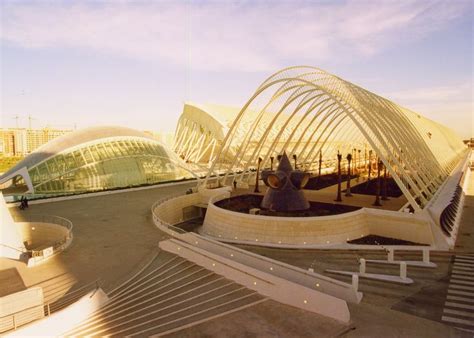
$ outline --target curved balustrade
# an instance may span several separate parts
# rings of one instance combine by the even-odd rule
[[[44,256],[50,256],[67,248],[71,242],[73,237],[73,223],[69,220],[63,217],[52,215],[28,214],[12,215],[15,224],[22,225],[27,224],[30,230],[29,232],[37,231],[41,233],[42,227],[45,225],[54,225],[64,227],[64,232],[58,236],[57,241],[56,238],[50,247],[38,249],[34,248],[28,249],[26,252],[29,257],[34,257],[47,258]]]

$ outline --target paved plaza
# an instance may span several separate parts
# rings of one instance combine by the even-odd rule
[[[450,292],[456,255],[473,253],[472,242],[468,240],[472,231],[472,199],[474,176],[471,176],[463,221],[455,253],[436,252],[431,255],[431,260],[439,266],[435,269],[409,267],[408,276],[416,281],[413,285],[405,286],[361,279],[359,289],[365,294],[361,304],[349,304],[351,315],[351,325],[343,325],[335,321],[260,297],[250,298],[248,303],[241,302],[239,297],[245,294],[245,289],[238,290],[236,305],[222,312],[213,310],[216,304],[210,303],[208,312],[196,319],[197,326],[189,326],[193,323],[189,316],[179,316],[184,306],[199,305],[200,299],[184,304],[173,317],[173,325],[164,323],[162,331],[147,322],[139,327],[149,333],[167,332],[174,337],[220,337],[223,333],[230,337],[254,336],[347,337],[411,336],[422,337],[468,337],[473,334],[452,328],[455,323],[443,321],[443,317],[456,318],[456,312],[447,317],[445,305]],[[36,204],[32,204],[26,212],[12,207],[11,212],[18,215],[35,214],[52,214],[68,218],[74,223],[74,240],[67,250],[41,265],[28,269],[23,263],[1,259],[1,270],[9,271],[16,270],[26,287],[41,286],[45,289],[45,302],[53,302],[76,289],[97,279],[106,292],[111,292],[152,260],[158,252],[158,242],[167,237],[153,225],[150,209],[154,202],[162,198],[182,194],[195,183],[188,183],[171,186],[159,186],[142,190],[117,192],[100,196]],[[364,250],[295,250],[275,249],[252,246],[241,246],[246,249],[305,269],[312,268],[316,271],[350,283],[350,278],[326,274],[324,269],[358,270],[358,258],[382,259],[386,257],[384,251]],[[398,267],[368,264],[368,272],[398,274]],[[396,258],[411,260],[421,260],[421,252],[405,252],[396,253]],[[171,254],[158,255],[154,263],[158,266],[166,264]],[[172,279],[179,287],[181,271]],[[215,293],[219,299],[227,293]],[[106,321],[103,328],[113,324]],[[459,310],[472,313],[469,308]],[[165,283],[159,277],[156,283]],[[84,323],[83,331],[89,327]]]

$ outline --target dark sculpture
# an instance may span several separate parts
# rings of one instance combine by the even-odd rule
[[[293,169],[286,153],[279,157],[280,161],[276,171],[270,170],[266,170],[262,171],[262,178],[265,184],[269,187],[261,203],[261,208],[276,211],[298,211],[310,209],[310,205],[305,197],[302,188],[305,186],[309,179],[309,174],[298,170],[293,170]]]

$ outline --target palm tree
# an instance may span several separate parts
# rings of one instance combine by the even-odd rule
[[[348,167],[347,184],[345,196],[349,196],[348,197],[352,196],[351,191],[350,183],[351,179],[351,165],[352,155],[350,154],[348,154],[346,158],[348,162]]]
[[[340,202],[342,201],[341,192],[341,183],[342,179],[341,174],[341,166],[342,154],[339,153],[339,150],[337,155],[338,165],[338,182],[337,197],[335,201]]]
[[[293,154],[294,164],[294,169],[297,170],[297,155],[295,154]]]
[[[260,158],[259,156],[258,161],[256,176],[256,182],[255,186],[254,193],[259,193],[259,175],[260,167],[262,160],[261,156]]]
[[[381,189],[380,175],[381,169],[383,165],[382,161],[379,160],[377,164],[377,172],[376,191],[376,197],[373,206],[382,206],[381,202],[380,201],[380,187]]]
[[[368,168],[368,180],[369,182],[371,178],[372,164],[372,150],[369,150]]]
[[[384,168],[383,180],[382,193],[382,200],[389,200],[388,195],[387,186],[388,182],[387,181],[388,179],[387,174],[387,170],[385,165]]]
[[[270,158],[271,162],[271,166],[270,170],[273,171],[273,166],[274,158],[272,155]]]

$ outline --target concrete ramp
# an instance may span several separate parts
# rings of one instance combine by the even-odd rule
[[[164,250],[175,254],[257,292],[276,301],[335,319],[346,324],[350,321],[350,316],[347,301],[358,303],[362,299],[362,294],[353,289],[351,285],[317,274],[307,271],[218,242],[203,237],[193,233],[186,233],[176,238],[160,242],[159,247]]]

